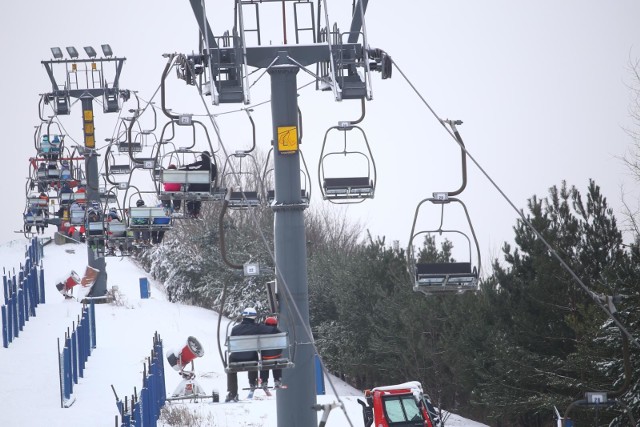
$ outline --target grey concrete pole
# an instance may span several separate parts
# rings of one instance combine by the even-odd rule
[[[278,142],[285,135],[297,135],[298,120],[296,76],[299,70],[297,66],[287,64],[271,66],[268,71],[271,77],[271,94],[274,152],[275,204],[273,204],[274,216],[274,234],[276,266],[279,279],[280,315],[280,326],[287,331],[295,345],[295,367],[283,370],[283,382],[289,388],[277,390],[277,409],[278,427],[317,427],[317,413],[311,407],[316,404],[315,374],[314,365],[314,351],[311,337],[305,332],[309,329],[309,315],[306,238],[305,233],[304,212],[305,206],[301,200],[300,165],[300,153],[296,149],[285,154]],[[291,293],[290,297],[282,289],[282,280],[286,283]],[[297,136],[293,138],[297,146]]]
[[[100,203],[99,182],[98,156],[95,150],[95,141],[93,111],[93,97],[81,97],[83,120],[83,128],[85,148],[85,169],[87,184],[86,188],[87,210],[94,201]],[[98,270],[99,273],[91,291],[87,296],[94,297],[100,297],[106,295],[107,289],[107,280],[106,263],[104,257],[96,257],[89,244],[87,245],[88,257],[88,265]],[[87,229],[84,233],[88,233]]]

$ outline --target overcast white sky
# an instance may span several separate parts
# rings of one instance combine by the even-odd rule
[[[590,177],[596,180],[619,215],[622,184],[629,193],[638,187],[619,159],[632,144],[623,128],[633,126],[628,113],[631,77],[628,65],[640,56],[640,2],[629,0],[607,2],[590,0],[513,2],[509,1],[370,1],[366,22],[370,46],[387,50],[440,117],[464,120],[460,130],[469,151],[520,209],[531,195],[545,196],[549,187],[564,180],[584,190]],[[157,87],[165,61],[161,56],[164,52],[189,52],[197,49],[197,28],[188,1],[115,0],[107,2],[67,0],[62,2],[3,2],[0,8],[0,39],[5,57],[0,72],[5,167],[0,172],[7,203],[1,214],[0,238],[7,241],[20,226],[29,156],[34,155],[32,137],[37,118],[38,95],[51,89],[41,60],[51,58],[49,47],[110,44],[117,55],[127,57],[120,87],[136,90],[147,100]],[[455,190],[459,184],[459,149],[395,70],[392,79],[383,81],[374,74],[374,100],[367,103],[367,116],[361,125],[367,133],[379,173],[375,200],[348,208],[349,215],[365,223],[374,234],[407,243],[416,204],[434,191]],[[496,256],[503,241],[512,239],[516,215],[473,165],[469,165],[468,187],[460,197],[468,206],[485,261]],[[299,104],[304,118],[303,150],[311,171],[313,192],[317,197],[317,162],[325,130],[339,121],[359,117],[358,102],[335,103],[329,93],[316,93],[309,87],[300,92]],[[220,117],[223,140],[231,149],[246,147],[251,136],[244,113]],[[169,103],[177,110],[199,114],[204,110],[193,89],[175,82]],[[207,10],[216,35],[232,26],[231,1],[224,2],[224,10],[209,0]],[[266,152],[271,135],[269,106],[255,108],[259,146]],[[329,1],[329,16],[346,32],[351,2]],[[81,111],[77,105],[63,123],[72,136],[81,139]],[[112,118],[96,117],[97,141],[112,137]],[[251,91],[254,103],[268,98],[268,75]],[[279,44],[279,19],[262,19],[263,28],[274,27],[272,43]],[[241,106],[215,107],[215,113]],[[305,73],[298,73],[300,83],[309,81]],[[464,228],[454,221],[449,228]]]

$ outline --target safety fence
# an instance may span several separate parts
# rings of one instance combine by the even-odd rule
[[[139,396],[135,388],[133,394],[130,399],[126,395],[124,401],[120,400],[112,385],[116,399],[116,403],[122,420],[118,425],[118,416],[116,416],[116,426],[127,427],[156,427],[162,408],[165,404],[166,396],[162,341],[157,331],[153,338],[153,348],[150,356],[144,364],[143,375],[143,384]]]
[[[28,320],[36,315],[36,307],[41,303],[45,303],[44,276],[44,270],[42,264],[43,248],[38,238],[34,237],[27,246],[25,253],[25,260],[23,265],[22,262],[16,275],[15,268],[11,273],[3,268],[3,280],[4,302],[1,309],[3,347],[7,348],[14,338],[17,338]]]
[[[92,300],[88,304],[84,304],[82,308],[82,313],[78,318],[77,325],[74,321],[71,331],[67,330],[65,334],[63,349],[60,346],[60,339],[58,339],[58,353],[60,384],[61,407],[70,407],[75,401],[75,397],[72,396],[74,384],[78,384],[78,378],[83,378],[84,371],[86,362],[91,354],[92,349],[96,348],[96,337],[95,306]]]

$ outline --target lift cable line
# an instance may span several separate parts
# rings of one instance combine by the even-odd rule
[[[584,283],[571,268],[526,217],[522,211],[517,209],[515,205],[499,186],[482,167],[476,159],[471,155],[467,149],[447,126],[448,120],[440,118],[438,115],[420,93],[394,60],[391,59],[392,63],[415,93],[448,133],[460,147],[492,185],[512,208],[517,214],[523,223],[527,225],[546,247],[550,253],[571,276],[575,281],[587,294],[595,303],[620,329],[623,333],[636,347],[640,349],[640,343],[617,318],[610,313],[607,307]]]

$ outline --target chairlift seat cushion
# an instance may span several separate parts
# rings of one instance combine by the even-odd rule
[[[261,356],[256,360],[232,361],[230,355],[234,353],[249,352],[257,352],[259,356],[263,350],[272,350],[288,348],[288,332],[280,332],[282,333],[254,335],[228,336],[225,344],[227,347],[227,354],[229,362],[225,372],[230,373],[244,371],[258,371],[264,369],[275,369],[292,367],[293,363],[286,357],[282,357],[275,359],[270,359],[262,360]]]
[[[246,206],[257,206],[259,203],[259,199],[257,191],[237,191],[239,192],[233,191],[230,193],[229,206],[241,207]]]
[[[135,152],[141,152],[142,150],[142,144],[133,142],[134,143],[123,142],[119,142],[118,145],[118,151],[121,152],[126,152],[130,151]]]
[[[128,174],[132,171],[130,165],[126,164],[127,165],[111,165],[109,169],[112,174]]]
[[[373,181],[368,177],[345,177],[341,178],[325,178],[323,183],[324,191],[327,197],[346,197],[350,198],[357,197],[370,197],[373,193]]]
[[[272,334],[250,335],[231,336],[227,337],[226,345],[229,353],[248,351],[258,351],[288,348],[288,335],[285,331],[280,333]]]
[[[117,221],[111,220],[113,221],[107,222],[107,229],[110,235],[110,237],[122,237],[126,235],[126,227],[124,223]]]
[[[47,201],[46,199],[42,199],[38,197],[29,197],[29,205],[33,207],[46,207],[47,205]]]
[[[367,177],[343,177],[339,178],[324,178],[324,187],[328,189],[331,188],[340,188],[363,187],[372,187],[372,181]]]
[[[210,172],[207,170],[186,170],[168,169],[161,171],[161,179],[162,183],[192,184],[210,184],[211,182]]]
[[[416,264],[416,273],[419,275],[432,275],[455,274],[472,274],[471,263],[467,262],[455,262],[451,263],[422,263]]]
[[[134,227],[139,226],[148,226],[151,224],[162,225],[170,223],[170,218],[163,207],[146,207],[131,207],[130,212],[131,222],[130,226]]]
[[[84,218],[85,214],[84,210],[73,210],[71,211],[70,212],[70,223],[73,224],[83,224],[84,222]]]
[[[102,221],[97,221],[99,222],[89,222],[87,227],[89,231],[92,235],[98,234],[102,234],[104,230],[104,225]]]
[[[153,224],[162,225],[167,225],[170,223],[171,219],[171,218],[167,216],[162,216],[164,217],[154,217],[153,220]]]

